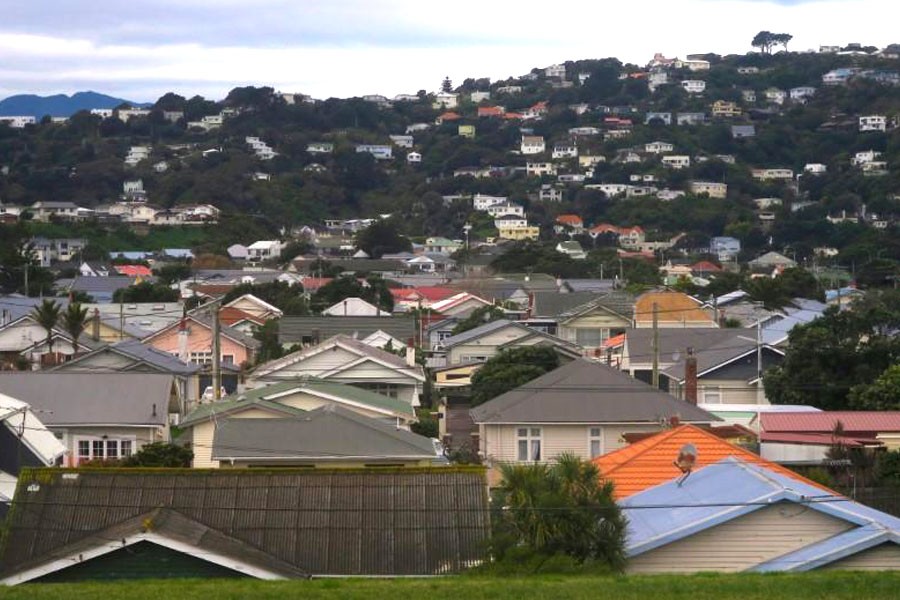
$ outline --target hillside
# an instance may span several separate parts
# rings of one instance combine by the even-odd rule
[[[107,109],[114,108],[124,103],[140,106],[140,104],[91,91],[75,93],[71,96],[60,94],[45,97],[28,94],[17,95],[8,97],[0,101],[0,116],[34,116],[37,120],[46,115],[54,117],[68,117],[82,110],[89,110],[94,108]]]
[[[0,129],[0,201],[25,205],[41,200],[70,200],[88,208],[117,200],[125,180],[141,179],[151,204],[163,207],[210,202],[228,213],[251,215],[272,225],[320,225],[328,218],[364,218],[392,212],[408,235],[462,238],[464,224],[471,223],[473,240],[498,234],[491,217],[472,210],[471,194],[503,196],[523,206],[543,238],[553,238],[556,215],[577,213],[586,225],[641,226],[652,240],[683,234],[683,247],[705,247],[713,235],[738,237],[749,256],[772,248],[809,261],[822,246],[847,268],[866,260],[900,260],[900,127],[900,63],[895,54],[855,52],[708,55],[677,61],[658,56],[645,66],[623,64],[614,58],[574,61],[502,81],[467,79],[458,86],[446,81],[450,93],[315,101],[301,96],[275,94],[271,88],[235,88],[222,103],[167,94],[146,114],[123,120],[76,113],[65,123]],[[130,166],[123,161],[132,146],[150,146],[150,157]],[[524,137],[542,138],[543,147],[524,146]]]

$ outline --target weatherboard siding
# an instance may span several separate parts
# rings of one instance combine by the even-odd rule
[[[195,454],[191,465],[195,468],[220,468],[220,461],[211,460],[216,422],[212,420],[196,424],[192,428],[192,449]],[[282,415],[254,407],[243,411],[230,414],[222,419],[239,418],[276,418]]]
[[[264,375],[260,378],[267,380],[274,379],[291,379],[302,375],[317,376],[341,367],[359,358],[358,355],[336,346],[332,349],[326,349],[304,359],[285,366],[280,369]]]
[[[889,570],[900,570],[900,545],[888,542],[824,566],[821,570],[854,570],[861,571],[872,570],[876,571]]]
[[[759,564],[854,528],[852,524],[806,507],[793,504],[779,504],[761,509],[675,542],[630,558],[626,567],[627,573],[688,573],[706,571],[731,572],[743,571]]]

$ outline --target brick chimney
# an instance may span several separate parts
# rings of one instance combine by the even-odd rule
[[[697,405],[698,384],[697,379],[697,360],[692,347],[688,347],[685,365],[684,394],[684,398],[689,404]]]

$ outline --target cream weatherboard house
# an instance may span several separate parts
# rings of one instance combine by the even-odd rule
[[[550,462],[561,453],[572,453],[587,460],[625,446],[624,433],[655,432],[667,427],[675,417],[682,422],[707,425],[720,419],[695,406],[632,378],[626,373],[588,359],[577,359],[472,409],[469,413],[478,428],[479,450],[489,468],[489,480],[494,485],[498,480],[498,465],[502,463],[537,463]]]
[[[303,377],[313,377],[336,383],[344,383],[400,400],[412,407],[419,406],[425,379],[423,368],[415,363],[414,353],[408,348],[406,358],[372,346],[346,335],[341,334],[332,337],[315,346],[305,348],[278,359],[259,366],[252,374],[248,382],[248,387],[253,388]]]

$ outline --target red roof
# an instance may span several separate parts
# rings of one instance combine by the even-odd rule
[[[773,443],[780,443],[810,445],[818,445],[831,446],[837,444],[849,447],[857,447],[874,445],[881,445],[882,442],[873,438],[864,438],[845,436],[835,436],[830,433],[801,433],[779,432],[762,432],[760,435],[760,441]]]
[[[226,325],[230,326],[243,321],[249,321],[258,325],[263,325],[265,321],[256,316],[234,307],[226,307],[220,308],[219,315],[220,322]]]
[[[448,121],[457,120],[462,117],[457,113],[450,111],[451,112],[446,112],[442,114],[438,117],[438,120],[443,121]]]
[[[500,107],[487,106],[489,107],[478,107],[478,112],[477,110],[478,117],[502,117],[504,114],[504,110]]]
[[[577,215],[573,214],[562,214],[557,217],[556,221],[561,224],[574,225],[582,225],[583,221],[581,217]]]
[[[776,432],[805,433],[832,433],[839,421],[845,433],[856,432],[868,432],[874,434],[880,432],[900,432],[900,411],[824,411],[822,412],[792,412],[762,413],[760,417],[761,429],[767,433]]]
[[[508,112],[503,115],[503,118],[511,120],[516,119],[522,119],[523,115],[519,113],[509,112]]]
[[[692,425],[682,425],[665,431],[621,449],[617,450],[594,459],[602,477],[615,483],[614,494],[618,500],[682,476],[682,472],[674,463],[682,447],[687,444],[693,444],[697,451],[696,468],[715,463],[731,455],[753,464],[758,465],[832,493],[828,488],[805,478],[782,466],[767,460],[748,450],[730,443],[711,432]]]
[[[609,338],[602,344],[602,348],[607,349],[623,347],[627,336],[623,333]]]
[[[614,233],[619,234],[619,228],[614,225],[606,223],[602,223],[597,225],[596,225],[590,229],[590,232],[595,234]]]
[[[121,275],[132,277],[143,277],[152,275],[152,271],[149,267],[141,265],[114,265],[114,270]]]
[[[326,278],[308,277],[304,277],[301,281],[304,291],[313,292],[317,290],[321,287],[331,282],[333,278]]]
[[[702,272],[718,272],[722,270],[720,267],[709,261],[700,261],[691,266],[691,271]]]

